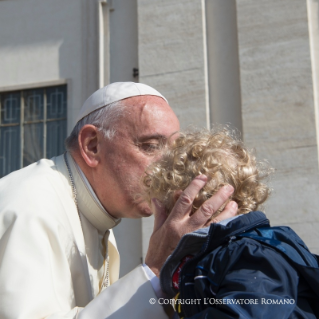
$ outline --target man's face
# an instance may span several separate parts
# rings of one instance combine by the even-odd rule
[[[104,185],[95,190],[100,200],[109,213],[115,217],[134,218],[149,216],[152,214],[148,204],[141,199],[141,179],[144,174],[146,167],[155,160],[158,155],[157,151],[162,143],[166,143],[168,138],[174,133],[179,131],[179,121],[169,106],[162,98],[155,96],[131,97],[123,101],[126,106],[124,114],[115,125],[116,134],[111,140],[107,139],[103,139],[101,143],[101,149],[102,155],[100,168],[96,177],[100,181],[97,185]]]

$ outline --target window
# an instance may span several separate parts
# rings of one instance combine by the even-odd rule
[[[0,178],[8,174],[13,171],[28,165],[42,158],[50,158],[64,152],[64,141],[66,137],[67,115],[67,100],[66,85],[61,85],[52,87],[0,93]]]

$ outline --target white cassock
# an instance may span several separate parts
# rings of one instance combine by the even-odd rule
[[[150,298],[158,299],[141,265],[119,280],[119,256],[111,228],[117,225],[120,220],[115,219],[107,213],[100,203],[83,174],[70,155],[67,155],[77,194],[78,210],[75,204],[68,170],[63,155],[48,160],[42,160],[0,179],[0,319],[35,319],[46,318],[55,319],[70,318],[89,319],[112,318],[167,318],[163,309],[158,303],[150,304]]]

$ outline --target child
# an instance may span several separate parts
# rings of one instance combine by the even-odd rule
[[[254,155],[227,129],[209,131],[205,130],[182,134],[169,146],[164,149],[161,159],[148,168],[144,181],[147,199],[157,198],[164,203],[168,215],[180,194],[197,175],[205,174],[209,180],[193,202],[192,214],[223,185],[230,184],[235,188],[231,199],[238,203],[238,216],[218,224],[214,224],[184,236],[161,270],[160,279],[162,290],[171,298],[175,296],[176,310],[181,318],[289,318],[316,318],[319,314],[319,273],[317,256],[311,254],[300,238],[288,227],[270,227],[269,222],[263,213],[256,211],[268,197],[270,192],[269,187],[262,182],[272,170],[264,163],[258,163]],[[215,218],[223,208],[222,206],[211,218]]]
[[[214,194],[225,184],[231,184],[234,188],[234,192],[231,200],[237,201],[238,207],[238,214],[244,214],[257,209],[268,197],[270,192],[268,186],[262,183],[272,170],[267,167],[266,163],[257,163],[254,155],[246,149],[241,141],[230,131],[226,129],[211,131],[206,130],[198,131],[194,131],[187,134],[181,134],[174,142],[172,147],[165,149],[161,160],[152,165],[148,170],[144,182],[148,195],[148,199],[157,198],[163,202],[169,214],[175,203],[177,196],[179,190],[184,190],[195,177],[201,174],[208,176],[208,182],[195,199],[192,212],[194,212],[200,207],[203,202]],[[223,208],[222,208],[212,217],[216,217]]]

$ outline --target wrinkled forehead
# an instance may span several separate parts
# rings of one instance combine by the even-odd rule
[[[123,100],[121,104],[125,105],[124,113],[118,125],[118,129],[125,130],[129,133],[134,133],[135,135],[146,134],[158,134],[167,137],[179,130],[179,122],[175,114],[166,101],[160,97],[156,96],[137,96],[135,97],[131,97]]]

